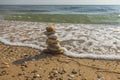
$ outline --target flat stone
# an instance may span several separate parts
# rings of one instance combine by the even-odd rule
[[[69,77],[68,76],[68,80],[73,80],[73,78]]]
[[[58,78],[55,80],[63,80],[63,78]]]
[[[18,76],[22,76],[23,74],[22,73],[18,73]]]
[[[59,41],[60,43],[59,39],[47,39],[46,44],[48,45],[57,44]]]
[[[56,70],[52,70],[49,74],[49,78],[52,78],[57,77],[58,71]]]
[[[40,78],[41,76],[42,75],[36,74],[32,77],[35,78]]]
[[[48,36],[52,34],[55,34],[57,32],[53,31],[49,31],[51,32],[45,31],[44,34]]]
[[[6,62],[4,62],[1,64],[8,65],[8,63]]]
[[[54,78],[54,74],[53,73],[49,73],[49,78]]]
[[[77,74],[77,71],[73,69],[71,73],[73,74]]]
[[[69,77],[74,78],[75,76],[73,74],[69,74]]]
[[[32,61],[35,61],[37,59],[33,58]]]
[[[25,67],[29,67],[25,64],[21,64],[21,66]]]
[[[2,65],[4,66],[0,66],[0,68],[9,68],[11,66],[7,65]]]
[[[0,76],[6,75],[8,73],[4,70],[0,72]]]
[[[58,72],[61,74],[67,73],[66,72],[63,68],[62,70]]]
[[[37,71],[38,70],[34,70],[30,73],[36,73]]]
[[[58,74],[58,71],[56,70],[51,71],[56,74]]]
[[[56,34],[52,34],[47,37],[50,39],[57,39],[58,37],[59,36],[55,33]]]

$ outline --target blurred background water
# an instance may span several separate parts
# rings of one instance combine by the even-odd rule
[[[115,13],[120,13],[120,6],[118,5],[0,5],[0,14],[100,14]]]

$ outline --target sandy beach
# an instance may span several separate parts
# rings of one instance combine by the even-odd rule
[[[62,55],[55,55],[45,54],[41,54],[41,51],[36,49],[26,47],[10,46],[0,43],[0,80],[119,80],[120,78],[120,62],[118,61],[103,60],[87,59],[72,58]]]
[[[62,46],[67,48],[68,50],[72,52],[76,52],[79,54],[84,52],[101,55],[109,55],[114,54],[120,56],[119,53],[119,42],[120,44],[119,37],[119,29],[120,31],[119,25],[113,25],[107,24],[102,25],[94,24],[95,25],[89,24],[68,24],[60,23],[62,24],[56,23],[41,23],[33,22],[13,21],[7,21],[1,20],[0,25],[0,40],[3,42],[0,42],[0,80],[120,80],[120,62],[119,60],[115,60],[93,59],[69,57],[63,54],[59,55],[45,54],[42,53],[42,48],[43,48],[47,47],[45,43],[46,37],[43,33],[45,29],[45,26],[52,25],[58,26],[57,27],[57,31],[59,35],[62,42]],[[10,42],[4,41],[4,40],[4,39],[9,41]],[[29,44],[34,44],[32,45],[27,45]],[[68,32],[69,30],[69,34],[67,34]],[[99,27],[94,27],[97,26]],[[4,38],[3,40],[1,39]],[[25,46],[22,45],[24,44]]]

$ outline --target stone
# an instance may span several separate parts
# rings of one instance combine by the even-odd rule
[[[46,31],[43,33],[48,36],[49,35],[56,33],[55,31],[48,32]]]
[[[0,67],[1,68],[9,68],[11,66],[7,65],[4,65]]]
[[[24,71],[25,71],[25,67],[23,66],[21,66],[21,70]]]
[[[47,49],[46,49],[42,52],[47,53],[52,53],[59,54],[60,52],[60,54],[64,52],[64,51],[60,44],[60,39],[59,41],[58,36],[56,32],[55,31],[55,27],[54,26],[51,26],[47,27],[45,32],[44,33],[48,38],[46,42],[47,46],[48,44]]]
[[[22,73],[18,73],[18,76],[22,76],[23,74]]]
[[[58,71],[56,70],[52,70],[49,74],[49,78],[52,78],[57,77]]]
[[[58,78],[55,80],[63,80],[63,78]]]
[[[37,71],[38,70],[34,70],[30,73],[36,73]]]
[[[1,63],[4,65],[8,65],[8,63],[6,62]]]
[[[40,78],[42,76],[38,74],[34,74],[33,78]]]
[[[97,74],[97,78],[100,80],[104,80],[103,74]]]
[[[48,45],[57,44],[59,41],[59,39],[54,39],[56,40],[52,39],[47,39],[46,44]]]
[[[58,71],[56,70],[51,71],[56,74],[58,74]]]
[[[2,62],[0,66],[0,68],[7,68],[11,66],[6,62]]]
[[[6,65],[3,67],[9,68],[10,66],[11,65]]]
[[[54,74],[53,73],[49,73],[49,78],[54,78]]]
[[[35,61],[37,59],[33,58],[32,61]]]
[[[53,26],[49,26],[47,27],[46,28],[46,29],[48,32],[55,31],[55,27]]]
[[[0,76],[6,75],[8,73],[4,70],[0,72]]]
[[[77,74],[77,71],[73,69],[71,73],[73,74]]]
[[[62,70],[58,72],[61,74],[67,73],[66,72],[63,68]]]
[[[69,77],[68,76],[68,80],[73,80],[73,78]]]
[[[56,51],[57,52],[61,50],[62,49],[58,47],[56,48],[49,46],[48,45],[47,49],[53,51],[53,52]]]
[[[67,75],[72,78],[76,77],[72,74]]]
[[[42,70],[42,68],[40,67],[37,69]]]
[[[28,67],[27,64],[23,64],[25,63],[21,64],[22,67],[26,67],[27,68]]]
[[[15,75],[12,75],[12,77],[15,77]]]
[[[56,34],[52,34],[48,36],[46,36],[50,39],[57,39],[58,37],[59,36],[55,33]]]

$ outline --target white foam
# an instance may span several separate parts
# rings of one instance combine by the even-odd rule
[[[34,48],[42,50],[46,47],[45,41],[47,39],[45,35],[44,36],[45,27],[50,25],[53,24],[56,26],[58,35],[60,38],[62,42],[61,43],[65,48],[65,52],[64,54],[68,56],[81,58],[85,58],[104,59],[120,59],[120,45],[119,47],[120,41],[120,27],[119,27],[120,25],[114,25],[96,24],[73,24],[61,23],[63,24],[57,23],[41,23],[33,22],[7,21],[0,21],[0,41],[3,42],[8,45],[17,46],[25,46]]]
[[[103,59],[116,60],[120,60],[120,56],[116,55],[100,55],[89,53],[82,53],[78,54],[80,53],[75,53],[68,50],[64,47],[63,46],[64,51],[64,55],[71,57],[80,58],[86,58],[99,59]],[[16,46],[20,46],[29,47],[42,50],[45,48],[41,47],[40,47],[36,45],[32,44],[27,44],[18,42],[14,42],[14,43],[0,37],[0,41],[7,45]]]
[[[87,58],[98,59],[102,59],[115,60],[120,60],[120,56],[116,55],[100,55],[89,53],[79,53],[81,54],[77,53],[74,53],[70,51],[69,52],[66,48],[62,48],[64,49],[64,55],[71,57],[82,58]]]
[[[7,45],[15,46],[19,46],[28,47],[34,48],[42,50],[45,48],[42,47],[38,47],[40,46],[32,44],[28,44],[17,42],[11,42],[5,39],[0,37],[0,41]]]

